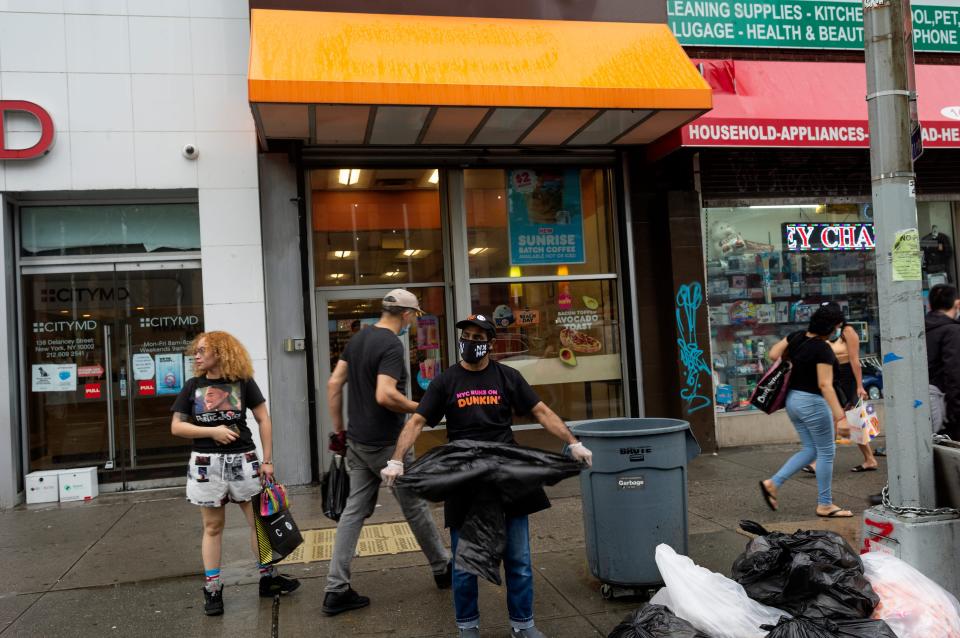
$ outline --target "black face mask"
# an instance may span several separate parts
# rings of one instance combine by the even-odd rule
[[[471,364],[476,364],[489,354],[489,342],[483,342],[459,339],[459,354],[464,361]]]

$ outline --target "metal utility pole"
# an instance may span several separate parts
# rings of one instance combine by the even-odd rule
[[[911,146],[911,88],[909,81],[914,63],[909,3],[902,0],[864,0],[865,45],[873,207],[877,241],[876,257],[883,365],[887,447],[892,451],[887,458],[891,501],[898,506],[933,507],[935,499],[932,443],[928,401],[928,376],[925,341],[914,172]],[[906,260],[917,259],[912,270]]]
[[[877,278],[883,364],[889,495],[889,501],[864,513],[864,550],[878,549],[894,553],[955,594],[960,593],[960,576],[950,560],[960,543],[960,522],[954,510],[935,510],[936,500],[932,431],[929,416],[929,398],[918,229],[913,162],[923,149],[916,115],[912,20],[909,0],[863,0],[873,206],[876,235]]]

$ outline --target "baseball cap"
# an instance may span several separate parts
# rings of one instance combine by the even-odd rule
[[[408,308],[419,312],[423,312],[419,305],[419,302],[416,296],[408,290],[399,288],[390,291],[383,299],[383,308],[390,308],[397,307],[404,308]]]
[[[456,329],[463,329],[469,326],[475,326],[485,331],[490,339],[495,338],[496,332],[495,326],[487,316],[482,314],[477,314],[468,316],[467,318],[456,323]]]

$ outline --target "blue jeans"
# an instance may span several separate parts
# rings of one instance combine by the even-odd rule
[[[528,516],[506,518],[506,546],[503,557],[508,611],[512,627],[517,630],[527,629],[533,626],[533,576],[528,527]],[[459,535],[458,530],[451,528],[451,547],[454,558],[452,581],[455,615],[458,628],[470,628],[479,626],[478,585],[478,576],[457,570],[455,558]]]
[[[816,460],[816,475],[818,486],[818,505],[828,505],[832,504],[832,475],[835,450],[835,433],[832,413],[826,401],[821,395],[791,389],[786,400],[786,410],[803,445],[802,449],[790,458],[771,479],[778,488],[789,478],[803,467]]]

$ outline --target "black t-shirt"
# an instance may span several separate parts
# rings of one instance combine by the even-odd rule
[[[396,443],[404,422],[404,414],[391,411],[378,404],[375,399],[378,374],[385,374],[397,380],[397,391],[404,393],[407,375],[403,347],[395,332],[374,325],[363,329],[350,338],[340,358],[348,363],[348,420],[347,435],[350,440],[372,446],[390,446]]]
[[[471,371],[458,364],[447,369],[431,382],[416,411],[426,419],[428,425],[435,426],[446,415],[448,440],[478,440],[515,444],[512,431],[513,415],[525,416],[541,401],[536,393],[517,370],[491,360],[482,371]],[[513,500],[504,500],[503,504],[506,517],[522,516],[549,508],[550,503],[542,488],[537,488]],[[462,493],[444,503],[446,527],[461,528],[474,495],[470,493]]]
[[[446,414],[448,440],[466,439],[510,443],[514,442],[512,430],[513,415],[526,416],[540,400],[529,384],[517,370],[491,360],[482,371],[471,371],[458,364],[447,369],[429,385],[416,412],[423,416],[431,427],[437,425]]]
[[[240,436],[232,443],[225,445],[218,444],[213,438],[198,438],[193,440],[193,450],[201,452],[236,453],[251,451],[256,448],[246,420],[246,410],[255,408],[266,401],[254,379],[230,381],[225,379],[209,379],[205,377],[194,377],[187,380],[170,410],[188,415],[192,424],[203,427],[213,427],[225,425],[238,432]]]
[[[829,343],[821,339],[808,337],[802,332],[796,332],[788,336],[788,355],[792,363],[792,370],[789,388],[795,390],[821,395],[817,373],[817,364],[828,364],[833,366],[835,380],[839,374],[837,359]]]

